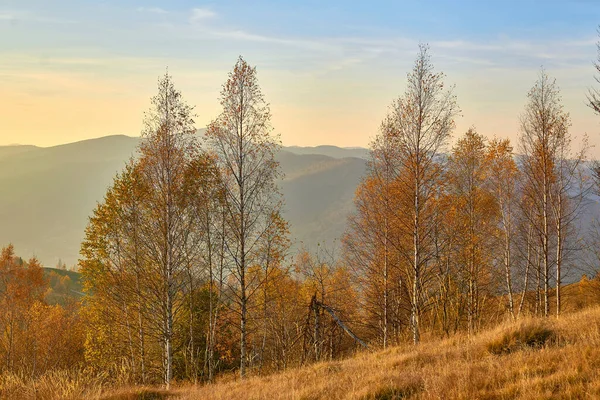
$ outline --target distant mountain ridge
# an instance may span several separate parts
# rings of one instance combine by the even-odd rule
[[[101,200],[115,175],[135,152],[141,138],[122,135],[114,135],[50,147],[22,146],[0,146],[0,222],[0,246],[13,242],[17,252],[25,257],[36,255],[45,266],[54,266],[60,258],[70,266],[76,264],[79,254],[79,248],[88,219],[96,205]],[[285,199],[284,216],[290,221],[292,237],[298,245],[302,243],[310,247],[324,241],[331,243],[343,234],[348,214],[352,211],[354,192],[365,172],[368,150],[359,148],[346,149],[333,146],[301,147],[292,146],[283,148],[278,157],[285,178],[280,183]]]
[[[344,148],[328,145],[319,145],[321,146],[309,147],[294,146],[284,147],[284,149],[295,154],[301,155],[310,154],[316,154],[328,156],[334,158],[338,158],[355,157],[367,160],[369,156],[369,149],[357,147]]]
[[[122,169],[129,158],[133,156],[140,141],[139,137],[116,135],[45,148],[33,146],[0,146],[0,243],[0,247],[13,242],[17,254],[27,258],[35,254],[45,266],[54,267],[60,258],[70,267],[76,264],[87,221],[97,203],[102,200],[116,173]],[[346,149],[333,146],[299,147],[284,147],[278,156],[284,177],[280,183],[285,200],[284,216],[290,223],[291,235],[297,250],[301,244],[313,249],[318,243],[334,244],[344,233],[348,216],[354,209],[353,200],[356,188],[365,174],[368,154],[368,149]],[[584,203],[579,222],[579,232],[585,233],[600,213],[600,197],[590,194]],[[581,271],[567,271],[567,281],[577,280]]]

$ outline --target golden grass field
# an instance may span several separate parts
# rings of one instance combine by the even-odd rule
[[[228,399],[237,398],[260,399],[391,399],[411,398],[418,399],[563,399],[600,398],[600,308],[595,307],[556,319],[527,319],[507,324],[472,337],[460,336],[422,344],[416,347],[408,345],[371,353],[364,353],[343,361],[322,363],[266,377],[206,386],[182,393],[183,399]]]
[[[3,377],[0,381],[0,388],[3,398],[74,399],[157,399],[168,398],[191,399],[463,399],[567,399],[600,398],[600,306],[546,319],[526,318],[516,322],[508,322],[470,338],[463,334],[441,340],[432,339],[415,347],[409,344],[379,351],[358,353],[355,357],[340,361],[324,362],[263,377],[256,376],[241,380],[228,376],[213,384],[202,386],[185,386],[166,391],[159,388],[123,387],[119,389],[106,388],[101,378],[89,379],[82,373],[53,373],[38,379],[34,387],[29,383],[14,377]]]

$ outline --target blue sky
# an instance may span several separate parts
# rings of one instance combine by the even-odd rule
[[[524,106],[528,89],[533,85],[542,64],[561,86],[566,109],[571,112],[575,137],[588,133],[593,144],[600,144],[600,122],[585,105],[585,93],[594,83],[592,62],[596,57],[597,27],[600,22],[600,2],[588,0],[570,1],[313,1],[295,2],[273,1],[171,1],[20,1],[0,1],[0,88],[0,110],[4,126],[0,131],[0,144],[28,143],[46,146],[110,134],[138,135],[142,117],[156,88],[156,78],[168,67],[185,98],[196,107],[198,126],[203,126],[217,115],[219,89],[239,54],[257,67],[264,94],[271,105],[274,126],[286,145],[336,144],[342,146],[366,146],[376,132],[390,102],[403,93],[407,71],[411,69],[419,42],[429,42],[435,67],[447,74],[447,84],[454,84],[463,115],[457,122],[456,137],[473,124],[484,135],[517,138],[519,115]]]

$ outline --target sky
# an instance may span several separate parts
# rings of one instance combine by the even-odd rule
[[[593,62],[597,57],[598,25],[600,21],[600,0],[453,1],[449,0],[396,1],[209,1],[60,1],[0,0],[0,145],[23,144],[50,146],[113,134],[140,135],[144,111],[150,107],[150,98],[157,90],[157,79],[167,68],[187,102],[195,106],[197,127],[204,127],[219,114],[219,92],[239,54],[257,68],[259,81],[272,113],[272,124],[285,145],[311,146],[329,144],[345,147],[368,146],[393,100],[402,95],[420,43],[428,43],[435,69],[446,74],[445,84],[454,87],[461,110],[454,138],[472,126],[487,137],[518,138],[519,118],[527,101],[527,92],[534,84],[542,67],[558,81],[566,111],[570,112],[572,123],[571,132],[577,139],[589,134],[593,154],[600,156],[600,119],[585,104],[587,91],[595,85]]]

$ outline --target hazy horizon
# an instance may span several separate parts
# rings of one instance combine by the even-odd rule
[[[14,143],[0,144],[0,147],[4,147],[31,146],[39,148],[47,148],[75,143],[90,140],[100,139],[113,136],[125,136],[131,138],[141,138],[141,135],[115,134],[110,134],[108,135],[78,139],[71,141],[47,145],[39,145],[35,143]],[[350,150],[353,149],[368,149],[368,146],[338,146],[334,144],[326,143],[322,143],[317,145],[311,146],[307,146],[292,144],[282,143],[282,147],[292,147],[307,148],[325,146],[332,146]],[[199,130],[206,129],[204,128],[200,128]]]

